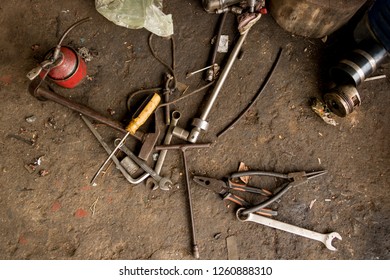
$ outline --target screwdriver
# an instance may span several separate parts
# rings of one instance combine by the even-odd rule
[[[96,179],[101,172],[112,157],[123,144],[126,140],[129,135],[134,135],[136,132],[146,121],[155,110],[161,101],[161,97],[158,93],[154,93],[152,97],[145,100],[145,101],[141,106],[136,112],[128,125],[125,129],[127,132],[105,161],[98,170],[93,177],[90,183],[93,185]]]

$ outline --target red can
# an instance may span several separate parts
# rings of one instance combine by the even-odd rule
[[[82,57],[73,49],[69,47],[61,46],[59,56],[57,60],[50,70],[47,76],[57,84],[63,87],[68,88],[73,88],[77,86],[83,79],[87,73],[87,69],[86,64]],[[45,57],[45,61],[49,59],[53,56],[55,48],[52,48]],[[43,70],[40,74],[40,77],[43,78],[47,71]]]

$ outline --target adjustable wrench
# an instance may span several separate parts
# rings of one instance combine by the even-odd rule
[[[236,215],[238,219],[243,222],[249,222],[247,221],[253,222],[288,232],[308,238],[322,242],[328,249],[333,251],[337,251],[337,249],[331,245],[334,238],[342,240],[340,234],[336,232],[332,232],[327,234],[323,234],[302,228],[275,220],[266,217],[251,213],[245,216],[241,215],[241,213],[244,208],[242,208],[237,211]]]
[[[171,188],[173,184],[172,185],[172,181],[169,178],[163,177],[157,174],[152,168],[147,165],[145,161],[144,161],[138,157],[133,153],[124,145],[123,144],[118,148],[126,154],[138,165],[154,179],[156,184],[162,189]],[[116,139],[114,143],[116,144],[117,146],[121,139]]]

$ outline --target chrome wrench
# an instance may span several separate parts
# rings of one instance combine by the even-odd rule
[[[241,215],[241,213],[244,209],[243,207],[237,211],[236,215],[238,219],[243,222],[253,222],[288,232],[304,237],[322,242],[328,249],[334,251],[338,251],[332,244],[333,239],[338,238],[336,239],[342,240],[340,234],[336,232],[332,232],[327,234],[323,234],[305,229],[297,226],[285,223],[272,219],[266,217],[251,213],[247,215]]]
[[[173,111],[169,127],[164,139],[163,144],[165,145],[169,145],[171,141],[172,137],[172,132],[174,128],[177,124],[181,116],[180,112],[176,111]],[[155,166],[154,171],[159,175],[162,169],[168,150],[161,150],[159,154],[158,159]],[[153,182],[154,184],[153,190],[156,190],[159,186],[153,178],[147,178],[146,183],[147,187],[150,182]],[[160,188],[163,190],[169,190],[169,188]]]
[[[155,180],[155,184],[157,184],[161,189],[170,188],[173,186],[172,182],[169,178],[163,177],[156,173],[152,168],[147,165],[145,161],[144,161],[138,157],[133,153],[123,144],[118,148],[122,151],[127,155],[138,165],[146,172]],[[121,139],[116,139],[114,143],[117,145],[120,143]]]

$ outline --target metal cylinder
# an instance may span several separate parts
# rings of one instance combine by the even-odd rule
[[[247,36],[249,32],[248,29],[245,33],[241,34],[231,53],[227,62],[222,72],[219,77],[213,90],[210,95],[208,100],[202,112],[200,117],[193,123],[194,127],[189,134],[187,140],[192,143],[196,143],[202,129],[207,129],[208,125],[206,125],[206,120],[215,102],[222,87],[225,82],[228,75],[236,59]],[[197,125],[202,124],[202,127]]]
[[[351,85],[343,85],[333,89],[332,91],[324,95],[324,100],[331,111],[340,117],[344,117],[353,112],[355,108],[361,104],[360,96],[355,86]]]
[[[68,88],[73,88],[77,86],[86,76],[87,72],[87,67],[85,62],[77,52],[73,49],[69,47],[62,46],[58,55],[59,56],[55,64],[49,69],[48,77],[57,84],[63,87]],[[52,48],[48,53],[45,58],[45,60],[50,60],[55,52],[56,48]],[[46,70],[44,69],[40,74],[41,78],[46,77]]]
[[[231,5],[233,5],[241,2],[244,0],[204,0],[202,1],[204,9],[209,13],[216,13],[217,11],[218,10],[223,9]]]
[[[375,41],[373,40],[365,40],[359,44],[358,48],[349,54],[346,58],[342,60],[335,66],[330,69],[330,73],[331,77],[336,83],[341,84],[353,84],[357,86],[361,83],[370,75],[376,70],[378,66],[383,60],[386,57],[387,53],[384,47]]]

